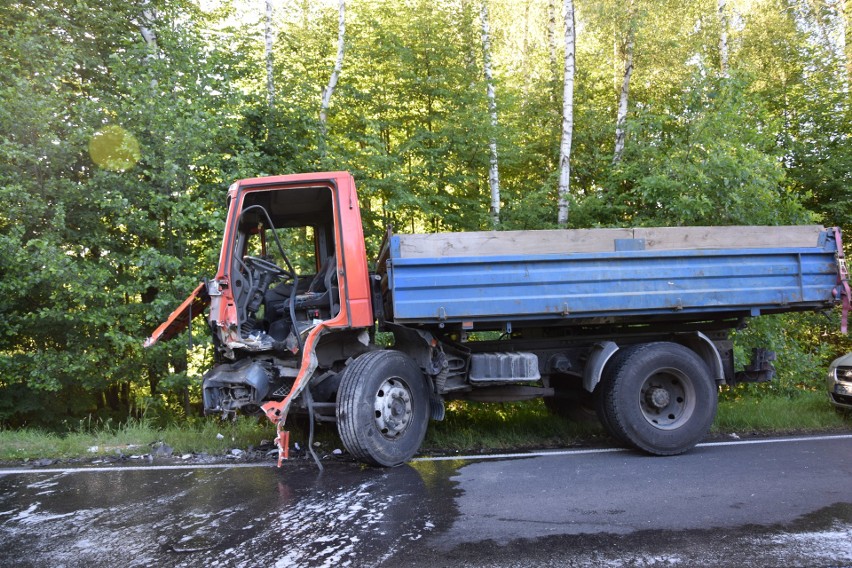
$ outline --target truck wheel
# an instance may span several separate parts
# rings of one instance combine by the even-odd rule
[[[384,466],[397,466],[408,460],[417,452],[425,436],[430,412],[430,404],[426,381],[422,372],[415,362],[403,353],[396,351],[372,351],[359,357],[347,367],[342,376],[339,388],[336,413],[338,429],[342,441],[348,452],[360,461],[373,465]]]
[[[706,435],[715,417],[717,405],[717,390],[706,365],[694,352],[678,344],[661,342],[640,345],[629,349],[614,361],[602,380],[599,407],[604,425],[617,438],[653,455],[675,455],[691,449]]]
[[[628,346],[620,349],[614,354],[605,367],[600,381],[593,394],[593,398],[596,412],[599,421],[607,432],[614,438],[622,444],[631,445],[631,442],[622,435],[620,431],[613,427],[607,413],[604,393],[609,385],[614,381],[614,369],[619,368],[622,362],[635,348],[635,346]]]

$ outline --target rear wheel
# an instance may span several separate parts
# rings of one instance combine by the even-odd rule
[[[337,413],[338,430],[344,446],[358,460],[372,465],[387,466],[396,466],[410,459],[417,451],[422,443],[428,424],[430,405],[426,379],[417,364],[403,353],[396,351],[374,351],[362,355],[347,367],[342,376],[338,392]]]
[[[600,381],[593,394],[593,398],[596,414],[600,422],[606,431],[614,438],[623,444],[632,445],[630,441],[624,437],[618,429],[614,428],[607,413],[604,393],[613,381],[614,369],[619,368],[622,360],[634,350],[636,346],[629,346],[620,349],[614,354],[605,367]]]
[[[698,355],[682,345],[671,343],[651,343],[629,348],[612,361],[599,386],[598,412],[605,427],[617,438],[651,454],[660,455],[675,455],[691,449],[707,434],[715,416],[717,405],[717,390],[706,365]]]

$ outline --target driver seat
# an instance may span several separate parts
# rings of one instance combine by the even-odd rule
[[[311,308],[322,308],[328,306],[334,306],[329,298],[333,285],[332,281],[336,273],[337,264],[335,255],[330,255],[304,291],[297,291],[296,302],[296,310]],[[264,299],[268,315],[266,319],[271,321],[289,314],[289,302],[292,291],[292,286],[288,284],[282,284],[267,291]]]
[[[312,308],[328,308],[330,317],[335,315],[334,305],[334,301],[331,297],[334,289],[334,283],[337,273],[336,257],[331,255],[314,278],[308,288],[307,293],[296,295],[296,310]]]

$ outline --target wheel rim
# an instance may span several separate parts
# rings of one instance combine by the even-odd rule
[[[689,421],[695,409],[696,394],[694,385],[689,376],[676,369],[664,369],[652,374],[644,381],[640,390],[639,403],[642,414],[646,421],[654,427],[663,430],[671,430],[679,428]]]
[[[398,438],[408,427],[411,423],[413,415],[412,396],[408,385],[400,377],[391,377],[384,381],[377,391],[374,405],[376,426],[385,438],[391,439]]]

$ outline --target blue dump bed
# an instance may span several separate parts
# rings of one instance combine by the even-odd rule
[[[839,302],[838,258],[839,230],[809,227],[721,227],[462,233],[431,235],[391,235],[383,258],[393,322],[417,324],[496,322],[532,322],[573,324],[593,318],[611,321],[634,321],[653,316],[655,320],[670,315],[679,320],[759,315],[763,312],[793,311],[828,308]]]

